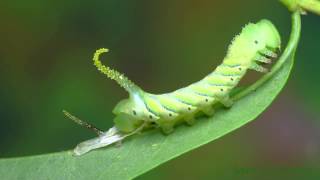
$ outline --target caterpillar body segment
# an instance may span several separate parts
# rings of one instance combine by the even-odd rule
[[[108,135],[102,135],[89,143],[82,144],[76,148],[75,153],[80,156],[82,152],[100,147],[121,141],[128,136],[136,133],[144,129],[156,126],[161,128],[164,133],[171,133],[178,122],[184,121],[191,125],[195,122],[195,118],[198,113],[203,113],[209,116],[214,114],[213,104],[220,103],[227,107],[231,107],[233,103],[229,96],[230,93],[237,85],[249,69],[264,73],[268,70],[261,65],[271,63],[273,59],[277,57],[276,51],[280,48],[281,42],[279,33],[273,24],[267,20],[262,20],[257,23],[250,23],[243,28],[241,33],[234,38],[222,63],[212,72],[201,80],[188,86],[169,93],[161,94],[154,94],[145,92],[122,74],[103,65],[99,59],[100,54],[109,51],[106,49],[100,49],[96,51],[93,60],[99,71],[108,76],[109,78],[114,80],[129,93],[129,97],[119,102],[115,107],[113,112],[116,116],[114,120],[115,126],[112,133],[105,133]],[[99,138],[104,144],[99,144]]]

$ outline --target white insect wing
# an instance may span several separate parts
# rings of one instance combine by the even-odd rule
[[[92,150],[110,145],[117,142],[121,142],[124,138],[130,135],[131,134],[122,134],[114,127],[112,128],[111,128],[106,132],[100,136],[86,141],[82,142],[76,146],[76,148],[74,149],[74,153],[77,157],[78,156],[82,155]]]
[[[108,131],[97,137],[83,142],[79,143],[74,150],[74,155],[79,156],[80,156],[92,150],[107,146],[116,143],[121,143],[122,140],[127,137],[135,134],[139,132],[145,127],[146,123],[146,122],[134,131],[130,133],[124,134],[122,133],[115,127],[110,128]]]

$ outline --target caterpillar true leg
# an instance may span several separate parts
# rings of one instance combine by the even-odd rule
[[[269,57],[276,58],[279,56],[274,52],[273,51],[266,48],[266,49],[261,50],[260,53],[261,53]]]
[[[268,72],[268,69],[264,68],[263,66],[259,65],[256,63],[252,63],[250,67],[249,68],[251,69],[259,72],[266,73]]]
[[[271,64],[272,62],[272,60],[260,54],[259,54],[253,59],[256,61],[268,64]]]

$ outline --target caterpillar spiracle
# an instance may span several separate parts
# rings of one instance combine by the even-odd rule
[[[233,102],[229,96],[231,90],[235,88],[239,82],[249,69],[264,73],[268,71],[261,64],[269,64],[277,55],[276,51],[280,49],[281,41],[279,33],[274,25],[268,20],[264,19],[256,23],[249,23],[242,29],[241,33],[234,38],[222,63],[211,73],[201,80],[190,85],[172,92],[158,95],[145,92],[138,86],[122,74],[102,64],[98,57],[103,53],[108,52],[108,49],[100,49],[96,51],[93,58],[94,64],[99,70],[109,78],[114,80],[129,93],[129,97],[119,102],[112,111],[115,115],[114,122],[114,127],[104,132],[85,122],[80,120],[65,111],[65,114],[79,124],[94,130],[99,136],[93,139],[88,140],[78,144],[74,151],[75,155],[81,155],[91,150],[106,146],[115,143],[121,142],[124,138],[137,133],[147,128],[154,127],[160,127],[164,133],[169,134],[174,130],[174,126],[179,122],[184,121],[188,124],[192,125],[195,120],[195,115],[201,113],[210,116],[214,114],[213,104],[220,103],[227,107],[231,107]]]

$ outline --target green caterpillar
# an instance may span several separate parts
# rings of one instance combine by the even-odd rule
[[[93,61],[98,70],[110,78],[114,80],[129,93],[129,98],[121,101],[115,106],[113,112],[116,116],[114,120],[115,126],[108,131],[104,132],[94,129],[99,135],[99,137],[80,143],[74,150],[76,155],[80,155],[94,149],[106,146],[113,143],[120,142],[126,137],[136,133],[144,129],[156,126],[161,128],[163,132],[167,134],[172,132],[177,123],[183,121],[191,125],[195,122],[195,114],[202,113],[211,117],[214,113],[213,104],[220,103],[227,107],[231,107],[233,103],[229,96],[231,90],[235,88],[239,82],[249,69],[264,73],[268,70],[260,65],[271,63],[271,59],[278,57],[276,52],[280,47],[281,42],[280,36],[275,26],[268,20],[262,20],[255,24],[251,23],[245,26],[240,34],[235,37],[228,49],[228,52],[222,63],[211,73],[201,80],[186,87],[177,90],[173,92],[159,95],[148,93],[144,91],[122,74],[103,65],[98,57],[103,53],[108,52],[108,49],[98,49],[94,55]],[[74,117],[67,113],[68,116],[76,121],[80,124],[92,129],[92,125],[87,124]]]

